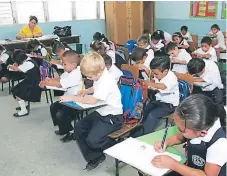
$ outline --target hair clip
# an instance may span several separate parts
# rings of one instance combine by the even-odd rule
[[[92,46],[95,42],[95,41],[94,39],[91,43]]]

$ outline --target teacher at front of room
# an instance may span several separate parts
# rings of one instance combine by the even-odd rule
[[[29,24],[24,26],[19,32],[17,36],[16,37],[16,38],[22,40],[20,39],[29,38],[35,38],[43,36],[43,34],[41,29],[38,25],[37,27],[38,20],[36,16],[30,16],[29,19]]]

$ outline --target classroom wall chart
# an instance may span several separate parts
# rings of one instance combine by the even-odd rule
[[[192,1],[190,4],[190,17],[199,18],[216,18],[217,12],[217,1]]]
[[[223,1],[222,4],[222,11],[221,18],[223,19],[227,19],[227,2],[225,1]]]

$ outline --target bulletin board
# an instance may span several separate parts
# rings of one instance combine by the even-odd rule
[[[190,17],[195,18],[216,18],[217,12],[217,7],[218,1],[191,1],[190,4]]]
[[[221,18],[223,19],[227,19],[227,2],[223,1],[222,4],[222,13]]]

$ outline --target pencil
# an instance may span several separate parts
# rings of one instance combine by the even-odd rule
[[[83,78],[82,81],[82,85],[81,92],[84,93],[86,92],[84,92],[85,90],[85,86]]]
[[[161,147],[163,149],[165,143],[168,130],[168,125],[165,130],[165,131],[162,142]]]

